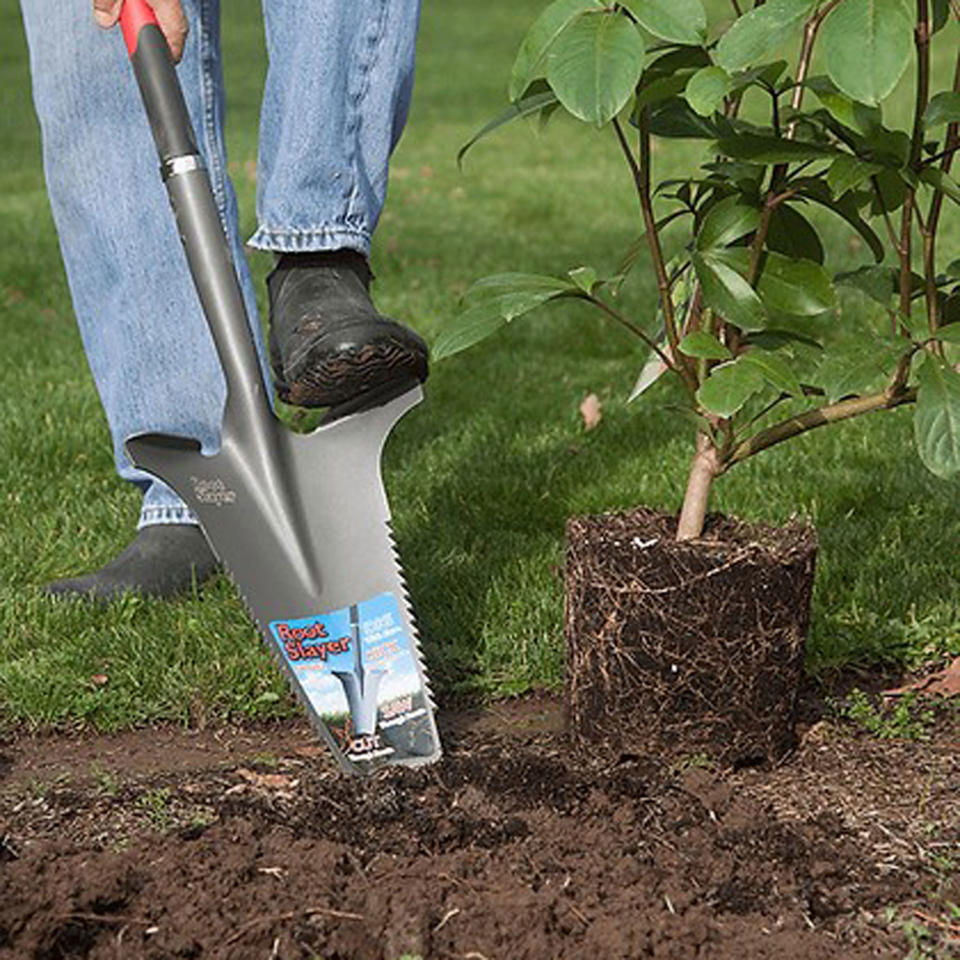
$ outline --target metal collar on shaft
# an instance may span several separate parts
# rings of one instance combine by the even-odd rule
[[[163,181],[167,182],[170,178],[198,170],[204,170],[205,166],[202,157],[197,154],[188,154],[165,159],[161,165],[161,174]]]

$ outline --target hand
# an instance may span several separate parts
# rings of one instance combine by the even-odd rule
[[[180,0],[145,0],[154,11],[161,30],[169,45],[174,62],[179,62],[182,56],[185,41],[188,31],[188,24]],[[118,21],[124,0],[93,0],[93,16],[98,25],[105,29],[112,28]]]

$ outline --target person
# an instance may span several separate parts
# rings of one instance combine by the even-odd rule
[[[420,0],[264,0],[263,12],[268,61],[261,108],[257,172],[257,227],[248,244],[274,254],[276,263],[268,278],[269,356],[260,331],[254,288],[239,234],[237,202],[227,171],[218,0],[148,0],[171,49],[235,262],[265,378],[271,367],[279,398],[299,406],[359,409],[400,379],[427,378],[427,346],[413,330],[379,314],[370,299],[369,247],[385,200],[389,159],[405,125],[412,89]],[[143,491],[137,533],[131,544],[100,570],[47,584],[49,594],[106,601],[126,591],[168,597],[213,574],[217,564],[192,512],[171,488],[133,466],[123,449],[126,438],[145,431],[193,436],[207,452],[216,452],[225,397],[224,379],[186,264],[157,167],[155,148],[117,24],[122,0],[93,0],[94,9],[64,0],[21,0],[47,188],[83,346],[107,417],[118,475]]]

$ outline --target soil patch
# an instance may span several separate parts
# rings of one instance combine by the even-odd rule
[[[879,741],[854,735],[823,720],[803,732],[798,751],[774,769],[723,770],[630,757],[604,767],[571,758],[554,700],[534,699],[444,718],[445,760],[425,770],[388,770],[366,781],[339,775],[304,723],[191,733],[168,729],[111,737],[22,739],[0,744],[0,958],[237,958],[397,960],[404,957],[556,960],[560,958],[834,958],[903,957],[919,923],[931,950],[947,955],[957,929],[945,906],[960,895],[949,857],[956,857],[960,808],[956,731],[942,728],[928,742]]]

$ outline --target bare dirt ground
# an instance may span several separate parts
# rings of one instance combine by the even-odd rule
[[[394,960],[410,957],[471,960],[589,958],[788,958],[949,957],[960,948],[960,920],[949,904],[960,904],[960,765],[956,711],[945,713],[926,741],[876,740],[807,710],[798,749],[774,769],[717,770],[691,760],[666,769],[651,758],[629,757],[601,768],[569,753],[556,701],[539,698],[443,716],[446,757],[426,770],[392,770],[363,782],[334,771],[304,722],[198,731],[164,728],[113,736],[21,736],[0,740],[0,959],[139,958]]]

